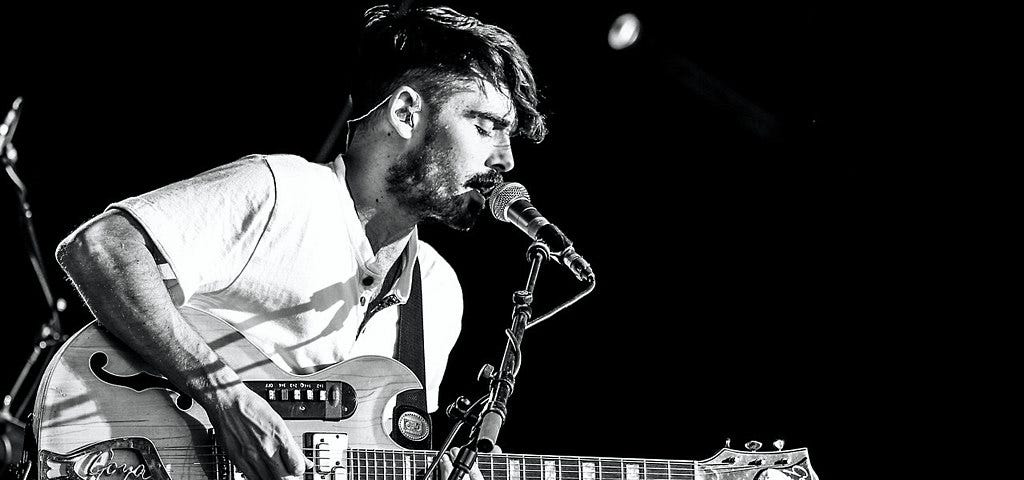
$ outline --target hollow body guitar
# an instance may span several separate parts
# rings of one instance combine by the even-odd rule
[[[47,367],[35,404],[38,480],[237,480],[243,477],[228,460],[202,407],[179,391],[116,338],[93,321],[64,344]],[[416,414],[391,422],[390,402],[401,392],[422,387],[411,370],[391,358],[372,356],[356,357],[310,375],[295,375],[283,371],[232,327],[217,318],[191,315],[190,323],[229,366],[236,370],[246,385],[261,395],[285,420],[296,441],[315,465],[305,476],[306,480],[419,480],[435,452],[402,449],[388,434],[395,423],[408,438],[426,435],[429,427]],[[480,454],[478,464],[486,480],[564,480],[817,479],[805,449],[758,452],[724,449],[705,461],[632,459],[503,454]]]

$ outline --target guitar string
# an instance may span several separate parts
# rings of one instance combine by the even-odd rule
[[[365,479],[369,480],[370,478],[376,479],[377,477],[369,475],[360,474],[356,474],[352,472],[347,472],[346,477],[354,480]],[[323,477],[327,475],[308,472],[303,474],[303,478],[315,478],[318,476]],[[685,475],[673,476],[672,479],[675,480],[676,478],[685,479],[691,479],[697,476],[694,474],[687,474]],[[175,466],[188,468],[191,465],[183,464],[176,464]],[[496,480],[497,477],[487,477],[491,480]],[[329,474],[336,478],[338,474]],[[738,473],[736,472],[723,472],[726,473]],[[398,478],[397,473],[394,478]],[[509,478],[505,477],[506,480]],[[529,480],[533,479],[525,479]]]
[[[353,473],[359,476],[368,478],[387,477],[388,473],[385,467],[369,465],[351,465],[345,469],[349,473]],[[703,464],[698,466],[704,469],[712,466],[715,471],[728,472],[734,472],[767,468],[771,469],[772,465],[749,465],[725,466],[730,464],[719,464]],[[200,466],[209,465],[217,466],[220,462],[199,462],[183,463],[167,462],[163,465],[176,466],[183,466],[196,465]],[[599,476],[604,476],[606,471],[617,473],[622,473],[622,467],[602,467],[600,471],[593,471]],[[532,473],[547,473],[551,470],[541,469],[519,468],[520,473],[524,475]],[[669,478],[692,476],[693,474],[682,472],[669,474]],[[314,472],[304,472],[305,475],[319,475]],[[645,472],[636,472],[640,474],[650,474],[650,468]],[[491,465],[485,466],[481,465],[482,471]],[[621,476],[615,477],[609,473],[608,476],[621,479]],[[392,471],[396,472],[399,470],[396,466]],[[783,468],[790,465],[778,465]],[[398,473],[390,473],[397,477]],[[697,470],[691,466],[691,470]],[[580,471],[581,475],[586,472]],[[565,474],[560,476],[564,478]]]
[[[348,458],[348,468],[384,469],[397,470],[403,469],[407,463],[397,460],[389,460],[385,462],[380,460],[352,458]],[[639,469],[638,473],[667,472],[677,469],[683,470],[696,468],[691,463],[684,463],[677,466],[671,466],[648,465],[644,468]],[[229,460],[227,454],[172,455],[161,455],[161,459],[172,459],[177,460],[200,456],[204,457],[215,456],[223,460]],[[518,467],[519,471],[530,473],[548,471],[553,466],[545,465],[526,464]],[[586,465],[574,465],[575,460],[571,461],[567,466],[564,460],[562,465],[554,465],[555,470],[587,472]],[[620,472],[630,465],[595,465],[593,471],[598,472]],[[512,468],[507,462],[489,461],[477,461],[483,469],[498,465],[505,465],[506,469]],[[731,465],[722,463],[710,464],[705,463],[700,466],[715,465]],[[205,464],[212,464],[217,462],[204,461],[196,463]],[[642,462],[638,462],[637,465],[642,467]],[[603,463],[613,463],[608,460]],[[415,466],[415,459],[411,464]]]
[[[388,478],[388,472],[384,471],[380,471],[368,466],[366,467],[355,467],[347,469],[346,476],[351,478],[376,479],[380,477]],[[772,466],[756,465],[746,465],[729,467],[720,466],[716,468],[703,468],[702,470],[709,470],[720,473],[737,473],[754,470],[762,470],[766,468],[772,468]],[[194,462],[190,464],[176,463],[169,463],[167,465],[189,467],[189,466],[216,465],[216,463]],[[676,478],[693,478],[696,473],[695,469],[693,473],[683,473],[671,474],[668,478],[672,480]],[[545,474],[540,478],[547,478],[546,473],[540,470],[529,471],[521,470],[519,476],[524,479],[528,473]],[[322,477],[326,475],[314,472],[304,472],[304,476],[308,475],[312,477],[319,475]],[[398,472],[389,474],[397,480],[399,474]],[[609,475],[610,478],[616,478],[622,480],[621,476],[613,475]],[[500,478],[500,476],[495,476],[492,471],[491,479]],[[605,475],[598,473],[596,478],[600,479]],[[555,478],[567,478],[564,474]],[[505,476],[506,480],[514,476]]]
[[[746,471],[761,470],[772,467],[768,466],[738,466],[734,467],[715,468],[710,470],[716,473],[741,473]],[[389,476],[385,473],[377,474],[369,472],[346,471],[346,477],[357,479],[361,478],[366,479],[384,477],[385,479]],[[178,463],[170,463],[166,465],[188,468],[189,467],[217,464],[195,462],[190,464]],[[682,478],[695,478],[696,472],[692,473],[682,473],[670,476],[669,479]],[[320,476],[322,477],[326,475],[314,472],[304,472],[303,477],[309,476],[313,477]],[[521,478],[526,478],[526,472],[521,472]],[[391,475],[397,479],[399,474],[395,473]],[[500,478],[500,477],[491,475],[490,479]],[[503,478],[509,479],[513,477],[507,476]],[[554,478],[565,478],[564,474],[563,476]],[[621,479],[622,477],[609,477]],[[548,478],[546,475],[540,478]],[[604,476],[599,476],[595,478],[600,478]],[[332,473],[331,476],[337,476]]]
[[[523,460],[566,461],[573,462],[602,463],[659,464],[672,464],[673,468],[678,464],[685,467],[694,461],[682,460],[647,459],[619,457],[585,457],[563,456],[551,456],[532,454],[498,453],[500,454],[480,454],[479,460],[495,461],[503,459],[508,460]],[[364,461],[374,461],[373,455],[392,455],[399,456],[418,455],[426,457],[429,461],[437,452],[414,450],[379,450],[345,449],[349,459]],[[196,445],[192,446],[175,446],[161,447],[159,451],[176,450],[217,449],[224,447],[221,445]],[[302,447],[301,450],[314,453],[330,449],[310,447]],[[219,456],[226,457],[228,453],[195,453],[196,456]],[[398,462],[398,460],[386,459],[382,457],[377,457],[376,461]],[[368,454],[372,456],[357,458],[352,454]],[[605,468],[619,468],[616,466],[601,466]]]
[[[648,461],[646,466],[642,460],[635,462],[628,462],[624,465],[604,465],[604,463],[617,463],[609,460],[601,460],[593,465],[595,472],[620,472],[634,464],[641,467],[637,473],[669,471],[675,468],[684,469],[692,469],[697,468],[690,462],[680,461],[680,465],[650,465],[650,463],[665,463]],[[406,463],[397,459],[383,459],[348,457],[348,469],[378,469],[394,471],[405,468]],[[566,463],[563,457],[561,465],[539,465],[527,463],[518,467],[519,471],[529,473],[550,471],[551,466],[559,470],[577,471],[582,472],[588,470],[584,468],[588,462],[580,461],[581,465],[572,465],[578,460],[571,460]],[[516,454],[507,454],[511,457],[501,457],[506,461],[502,462],[495,459],[479,458],[479,463],[482,468],[492,468],[496,465],[505,465],[506,469],[512,468],[506,460],[521,460],[510,456]],[[227,454],[209,454],[182,455],[178,454],[161,455],[161,458],[172,459],[179,459],[202,456],[206,457],[215,456],[228,461]],[[732,464],[719,463],[702,463],[698,465],[702,467],[711,466],[719,466],[724,467]],[[418,460],[424,463],[430,459],[421,458],[412,460],[411,465],[415,466]],[[196,464],[214,464],[217,462],[196,462]],[[750,468],[757,468],[765,465],[751,465]],[[730,468],[747,467],[741,464]]]
[[[374,474],[369,472],[354,471],[358,469],[347,469],[345,476],[355,478],[388,478],[389,474],[385,473]],[[190,468],[189,467],[215,466],[219,463],[203,462],[194,462],[190,463],[166,463],[165,466]],[[747,466],[742,467],[720,468],[713,469],[716,471],[728,473],[734,473],[746,470],[755,470],[765,467]],[[697,472],[692,473],[673,473],[668,479],[685,478],[693,478]],[[314,472],[304,472],[303,476],[319,476],[327,475]],[[515,478],[511,476],[506,475],[502,476],[491,476],[492,480],[496,478],[503,478],[507,480]],[[526,473],[544,473],[538,470],[532,472],[520,471],[520,477],[525,478]],[[393,473],[389,475],[397,479],[400,473]],[[609,474],[609,478],[616,478],[621,480],[624,477],[614,477]],[[594,480],[598,480],[604,475],[597,475]],[[556,478],[566,478],[564,475]]]

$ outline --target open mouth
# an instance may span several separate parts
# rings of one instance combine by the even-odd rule
[[[495,182],[479,182],[471,185],[469,187],[478,192],[486,198],[490,198],[489,197],[494,188],[499,184]]]
[[[488,185],[477,188],[477,190],[481,192],[485,197],[489,197],[491,193],[494,189],[496,185],[494,184],[488,184]]]
[[[466,186],[480,193],[485,199],[488,198],[496,187],[502,184],[503,180],[502,176],[494,170],[486,173],[476,175],[467,182],[466,181]]]

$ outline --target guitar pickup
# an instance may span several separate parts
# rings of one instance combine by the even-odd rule
[[[356,402],[354,387],[344,382],[289,382],[267,381],[244,381],[246,386],[261,396],[285,420],[299,420],[297,419],[336,421],[348,418],[354,414]]]
[[[305,433],[303,437],[303,445],[314,465],[312,473],[314,480],[342,480],[347,478],[347,459],[348,439],[346,433]]]

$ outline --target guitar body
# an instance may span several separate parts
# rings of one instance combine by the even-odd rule
[[[161,463],[174,479],[211,479],[210,458],[215,440],[211,433],[212,426],[204,410],[185,396],[159,385],[159,373],[94,321],[67,341],[49,365],[40,384],[35,410],[39,457],[39,479],[46,480],[68,477],[53,460],[53,455],[66,455],[98,442],[142,437],[148,440],[161,458]],[[398,394],[409,389],[422,388],[417,378],[407,367],[390,358],[373,356],[358,357],[310,375],[293,375],[279,368],[231,326],[213,317],[199,317],[190,321],[205,340],[244,381],[272,381],[293,393],[292,387],[324,385],[328,382],[344,381],[354,392],[354,408],[349,417],[342,420],[285,419],[299,445],[310,442],[301,435],[305,432],[345,433],[349,448],[376,449],[399,449],[385,430],[386,405]]]

